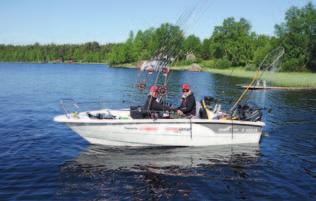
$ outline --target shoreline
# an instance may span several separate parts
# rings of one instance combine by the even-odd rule
[[[299,90],[309,89],[310,90],[316,90],[316,73],[306,72],[267,72],[263,74],[262,78],[270,82],[272,87],[288,88]],[[248,71],[240,67],[232,67],[225,69],[208,68],[201,66],[201,72],[206,72],[225,76],[243,78],[252,79],[255,74],[255,71]],[[186,71],[197,72],[190,70],[191,64],[186,66],[173,66],[169,69],[177,71]],[[109,67],[134,68],[138,68],[134,65],[128,64],[122,64],[120,65],[111,66]]]
[[[316,89],[316,73],[306,72],[267,72],[263,74],[262,79],[267,80],[268,84],[270,81],[272,87],[288,87],[294,89]],[[233,68],[225,69],[206,69],[206,72],[223,75],[225,76],[229,76],[241,78],[245,78],[252,79],[255,74],[255,71],[249,71],[236,67],[238,68],[232,69]]]
[[[316,90],[316,73],[308,72],[275,72],[271,73],[268,72],[264,73],[262,78],[266,80],[272,84],[269,86],[278,87],[288,87],[294,89],[311,89]],[[248,71],[240,67],[232,67],[225,69],[221,69],[209,68],[201,66],[200,72],[206,72],[221,75],[232,77],[245,78],[250,79],[254,77],[255,71]],[[137,69],[136,64],[130,63],[115,65],[110,65],[106,63],[94,63],[72,62],[74,63],[66,62],[63,63],[59,62],[46,62],[48,63],[40,62],[7,62],[1,61],[0,63],[9,63],[42,64],[85,64],[106,65],[112,68],[124,68]],[[184,66],[172,66],[169,70],[181,71],[185,71],[198,72],[191,69],[192,65],[188,65]]]

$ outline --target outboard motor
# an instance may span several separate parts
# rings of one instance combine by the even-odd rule
[[[212,112],[215,112],[220,110],[220,106],[219,103],[218,105],[219,101],[213,97],[209,96],[205,96],[203,100],[201,100],[201,103],[202,107],[200,108],[199,115],[201,119],[208,119],[208,115],[206,110],[208,110]]]
[[[205,104],[210,107],[211,107],[214,102],[215,104],[215,101],[216,99],[210,96],[205,96],[204,99]],[[208,108],[211,110],[212,110],[212,108]]]
[[[234,119],[242,120],[247,121],[261,121],[262,117],[262,113],[261,109],[256,106],[255,104],[248,103],[246,104],[239,104],[233,112],[233,115],[232,115]]]

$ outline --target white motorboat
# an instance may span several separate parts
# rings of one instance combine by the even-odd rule
[[[155,111],[151,111],[148,106],[146,109],[136,108],[118,110],[108,109],[84,112],[70,112],[64,106],[64,102],[60,101],[65,114],[54,118],[55,121],[65,124],[82,137],[93,144],[97,144],[119,146],[204,146],[252,143],[259,144],[264,124],[261,120],[262,114],[261,109],[255,107],[241,102],[249,90],[265,71],[275,67],[281,57],[284,53],[284,49],[281,47],[273,50],[264,58],[251,82],[238,99],[228,113],[221,112],[220,104],[211,97],[206,96],[201,102],[200,108],[196,108],[197,114],[189,118],[177,117],[173,117],[165,111],[158,115]],[[161,104],[166,104],[168,91],[167,84],[169,72],[168,66],[171,62],[172,55],[165,57],[164,54],[159,54],[161,59],[156,62],[151,62],[147,63],[141,68],[141,72],[146,73],[143,77],[139,73],[138,77],[139,81],[136,85],[142,92],[146,87],[146,82],[151,75],[156,71],[156,76],[154,84],[159,87],[155,93],[159,93]],[[135,114],[144,112],[151,115],[144,118],[140,118]],[[78,109],[78,105],[73,101],[73,105]],[[200,109],[202,109],[203,116]]]
[[[86,140],[93,144],[97,144],[117,146],[203,146],[233,144],[254,143],[259,143],[264,123],[260,121],[255,122],[249,121],[218,119],[208,120],[210,119],[201,119],[197,117],[189,118],[181,118],[135,119],[131,117],[131,112],[127,109],[123,110],[103,110],[88,112],[84,112],[61,115],[54,118],[56,122],[64,123],[70,128]],[[102,116],[106,118],[90,118],[92,117]]]

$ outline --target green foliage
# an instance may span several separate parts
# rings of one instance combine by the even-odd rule
[[[154,56],[160,56],[162,57],[167,55],[174,58],[178,56],[182,49],[184,38],[182,32],[179,27],[167,23],[162,25],[156,29],[151,28],[147,30],[143,31],[138,31],[135,38],[133,32],[130,32],[130,35],[128,39],[125,43],[115,45],[112,50],[108,56],[108,62],[111,64],[115,64],[130,63],[135,62],[139,60],[144,60],[152,58]]]
[[[254,59],[253,59],[255,64],[258,66],[259,66],[262,61],[267,54],[273,49],[272,45],[268,42],[266,42],[265,45],[261,46],[260,46],[255,50],[254,55]]]
[[[36,43],[32,45],[19,46],[7,45],[0,45],[0,61],[23,62],[60,62],[63,60],[66,62],[106,62],[108,54],[112,48],[113,44],[100,45],[96,42],[92,42],[79,45],[68,44],[66,45],[57,45],[53,44],[45,45],[40,45]]]
[[[256,64],[248,64],[245,66],[245,70],[250,71],[255,71],[259,68],[258,67]]]
[[[153,58],[169,56],[175,59],[177,65],[189,65],[196,61],[202,66],[210,68],[220,68],[222,69],[233,66],[244,66],[245,69],[252,70],[256,69],[260,64],[266,54],[276,47],[281,46],[285,48],[285,54],[281,68],[282,71],[305,71],[307,70],[316,71],[316,8],[312,3],[308,3],[307,5],[301,8],[293,7],[288,10],[285,15],[285,22],[275,26],[276,37],[271,37],[264,35],[259,35],[251,31],[251,26],[249,22],[243,18],[236,20],[232,17],[223,20],[222,24],[215,27],[211,36],[201,41],[198,37],[191,35],[185,37],[180,27],[167,23],[162,24],[157,28],[151,28],[139,31],[135,34],[131,31],[128,38],[125,42],[121,43],[100,45],[98,42],[90,42],[82,44],[42,45],[36,43],[32,45],[17,46],[11,45],[0,45],[0,61],[39,62],[91,62],[115,64],[131,63],[135,63],[140,60],[147,60]],[[190,61],[186,61],[186,55],[192,54],[196,57]]]
[[[154,53],[154,42],[153,37],[154,39],[154,33],[155,29],[151,28],[144,31],[138,31],[135,38],[133,42],[133,46],[134,46],[137,58],[137,60],[143,60],[150,59]]]
[[[215,68],[215,66],[216,68],[215,63],[216,65],[215,60],[204,60],[200,62],[200,65],[204,67],[211,68]]]
[[[308,3],[305,7],[301,8],[293,7],[288,10],[285,15],[285,22],[279,25],[275,25],[276,34],[279,38],[278,41],[285,49],[286,54],[284,59],[283,70],[290,70],[294,69],[303,70],[310,69],[308,70],[316,71],[316,53],[316,32],[315,28],[316,16],[316,8],[312,3]],[[289,67],[293,64],[296,66]]]
[[[183,44],[183,48],[185,53],[192,53],[196,56],[200,57],[202,48],[201,42],[199,38],[193,35],[189,35],[184,41]]]
[[[249,22],[243,18],[238,21],[231,17],[224,20],[223,25],[215,27],[213,34],[210,39],[211,41],[210,47],[211,51],[211,55],[215,58],[222,58],[226,57],[233,65],[244,65],[249,62],[252,58],[253,51],[252,38],[250,31],[251,26]]]
[[[222,59],[205,60],[204,60],[199,63],[201,66],[209,68],[213,68],[224,69],[231,67],[232,67],[232,63],[226,58],[224,58]]]
[[[287,59],[284,63],[283,61],[282,67],[283,72],[284,71],[289,71],[287,72],[292,71],[299,72],[306,71],[306,68],[303,67],[302,64],[304,61],[304,59],[302,58],[291,58]]]
[[[202,44],[201,47],[201,58],[205,60],[210,59],[211,57],[210,42],[211,42],[210,39],[204,39]]]
[[[226,58],[222,58],[224,59],[220,59],[216,60],[215,67],[220,69],[224,69],[228,68],[232,66],[232,63]]]
[[[179,57],[183,57],[183,53],[182,49],[183,47],[184,37],[182,32],[180,28],[177,26],[172,25],[168,23],[164,23],[166,24],[162,24],[159,28],[155,30],[153,38],[153,49],[156,50],[153,55],[165,56],[167,55],[174,58]]]
[[[175,62],[174,65],[175,66],[186,66],[190,65],[194,63],[194,61],[188,60],[179,60]]]
[[[114,64],[122,64],[127,62],[126,53],[127,53],[126,48],[128,47],[124,44],[118,44],[114,46],[108,56],[108,60],[109,64],[113,65]]]

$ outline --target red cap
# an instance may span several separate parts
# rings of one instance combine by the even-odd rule
[[[150,92],[157,92],[158,91],[158,87],[156,85],[152,85],[149,89]]]
[[[189,84],[186,83],[182,85],[182,89],[189,90],[190,90],[190,88]]]

